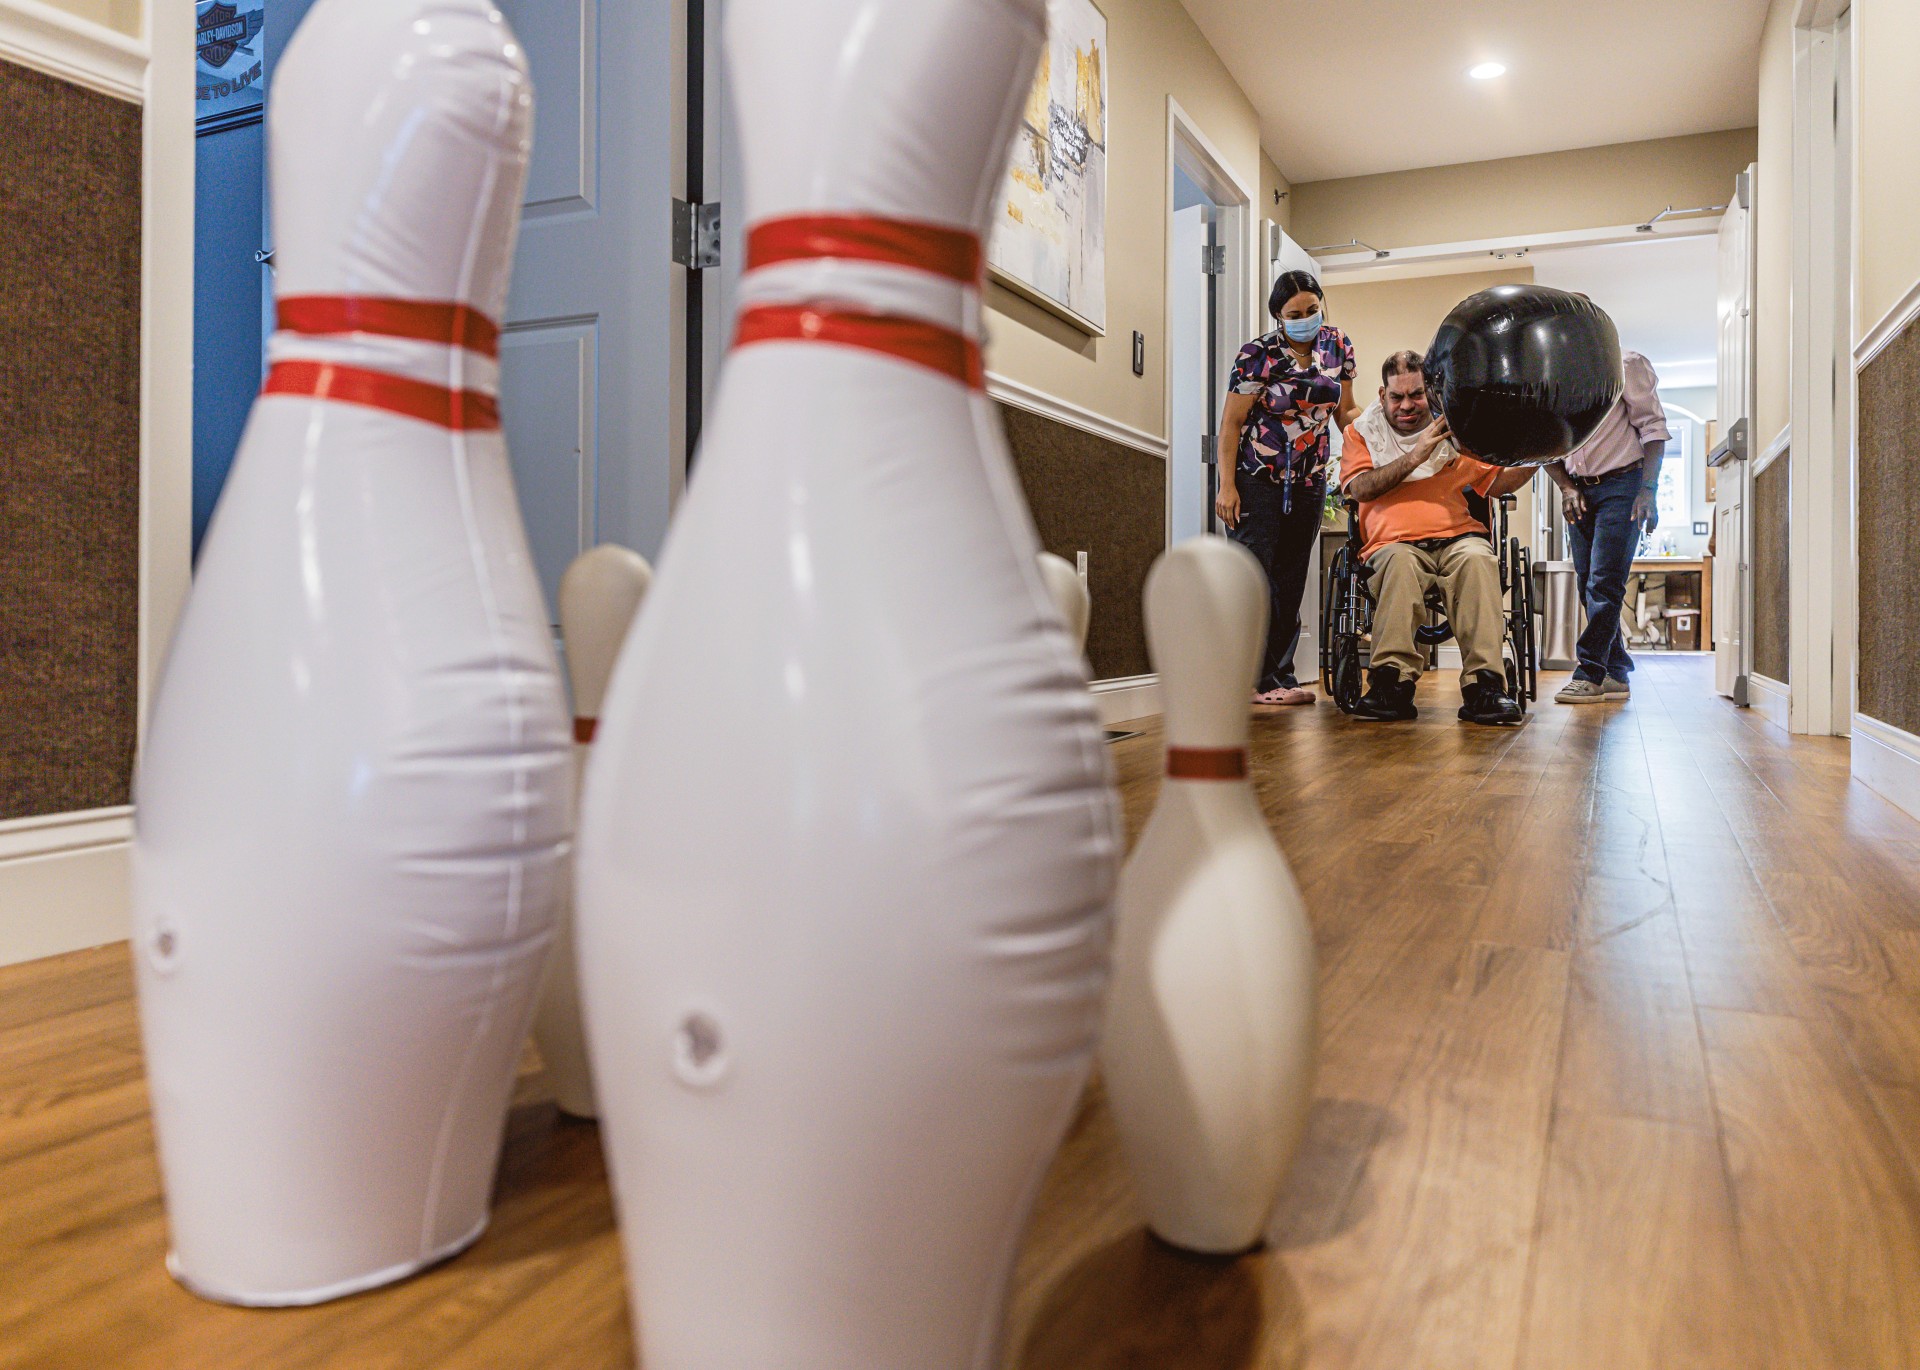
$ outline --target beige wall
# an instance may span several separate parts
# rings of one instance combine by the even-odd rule
[[[1755,387],[1752,443],[1756,454],[1770,444],[1791,417],[1790,358],[1792,151],[1792,0],[1774,0],[1763,33],[1760,59],[1758,148],[1754,214],[1756,267],[1755,326]]]
[[[1293,213],[1290,183],[1286,180],[1270,157],[1262,152],[1260,159],[1260,191],[1257,204],[1257,217],[1271,219],[1290,232]],[[1276,202],[1276,191],[1284,197]]]
[[[1107,335],[1096,339],[997,285],[989,285],[987,363],[991,370],[1109,418],[1159,436],[1166,433],[1164,385],[1167,200],[1168,97],[1175,99],[1254,195],[1262,176],[1258,121],[1253,108],[1177,0],[1102,0],[1109,23],[1110,85],[1107,233]],[[1131,374],[1131,333],[1146,334],[1145,376]],[[1263,212],[1253,205],[1255,230]]]
[[[1859,87],[1856,95],[1859,166],[1860,260],[1858,264],[1857,332],[1863,336],[1889,312],[1920,277],[1920,171],[1916,170],[1915,131],[1920,122],[1920,5],[1913,0],[1854,0],[1854,41],[1859,52]]]
[[[1363,406],[1372,400],[1379,386],[1378,369],[1388,354],[1403,349],[1425,351],[1441,321],[1465,297],[1498,284],[1533,282],[1532,267],[1328,286],[1328,318],[1347,332],[1355,347],[1359,369],[1354,392]]]
[[[53,8],[115,29],[129,35],[138,36],[142,28],[140,0],[46,0]]]
[[[1726,203],[1736,175],[1755,158],[1756,130],[1744,129],[1370,176],[1304,183],[1293,188],[1294,236],[1307,245],[1342,243],[1356,238],[1382,249],[1639,223],[1670,203],[1682,208]]]

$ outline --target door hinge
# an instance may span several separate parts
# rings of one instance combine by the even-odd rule
[[[1217,434],[1203,434],[1201,460],[1204,465],[1211,466],[1217,465]]]
[[[1224,275],[1226,266],[1226,250],[1224,245],[1202,245],[1202,269],[1204,274],[1213,275]]]
[[[675,262],[692,270],[714,269],[720,265],[720,241],[721,207],[718,202],[691,203],[676,198],[673,202],[672,258]]]

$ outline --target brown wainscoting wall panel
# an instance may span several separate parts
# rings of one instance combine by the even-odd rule
[[[1784,452],[1760,473],[1754,483],[1752,517],[1754,586],[1752,666],[1757,673],[1783,683],[1789,680],[1789,519],[1792,452]]]
[[[1920,328],[1910,325],[1864,368],[1860,374],[1858,451],[1859,707],[1861,713],[1911,733],[1920,734],[1920,464],[1916,464],[1916,440],[1920,435]]]
[[[1112,679],[1147,674],[1150,670],[1144,635],[1142,601],[1147,572],[1164,547],[1166,516],[1166,463],[1163,458],[1004,403],[1000,407],[1015,464],[1044,547],[1072,562],[1079,550],[1089,553],[1089,580],[1093,607],[1087,652],[1095,679]]]
[[[139,573],[141,114],[136,106],[0,61],[0,820],[117,806],[128,802],[136,722]]]

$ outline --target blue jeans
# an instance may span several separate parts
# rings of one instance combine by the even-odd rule
[[[1577,644],[1576,678],[1598,683],[1608,676],[1625,682],[1635,666],[1622,641],[1620,622],[1625,588],[1643,529],[1631,512],[1643,485],[1643,469],[1637,464],[1607,474],[1597,485],[1581,487],[1588,511],[1583,521],[1568,526],[1577,577],[1588,620]]]

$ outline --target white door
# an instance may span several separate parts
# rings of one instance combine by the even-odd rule
[[[535,141],[502,351],[502,414],[534,556],[551,611],[560,575],[574,556],[597,541],[617,542],[657,557],[684,464],[677,439],[674,351],[683,331],[677,323],[671,232],[675,153],[684,140],[685,118],[674,97],[678,47],[671,6],[592,0],[500,0],[523,44],[536,86]]]
[[[1751,458],[1753,367],[1752,329],[1753,231],[1751,207],[1754,168],[1742,174],[1719,229],[1717,409],[1722,435],[1734,434],[1737,424],[1746,436],[1746,457]],[[1715,515],[1714,638],[1716,689],[1723,695],[1744,700],[1752,592],[1747,571],[1749,545],[1747,492],[1749,460],[1736,460],[1721,465],[1717,479]]]
[[[1171,541],[1175,543],[1208,532],[1209,469],[1205,463],[1204,441],[1217,422],[1207,371],[1207,277],[1203,271],[1203,251],[1209,241],[1208,206],[1199,204],[1173,212],[1173,291],[1169,329],[1172,378],[1172,425],[1170,437]]]

